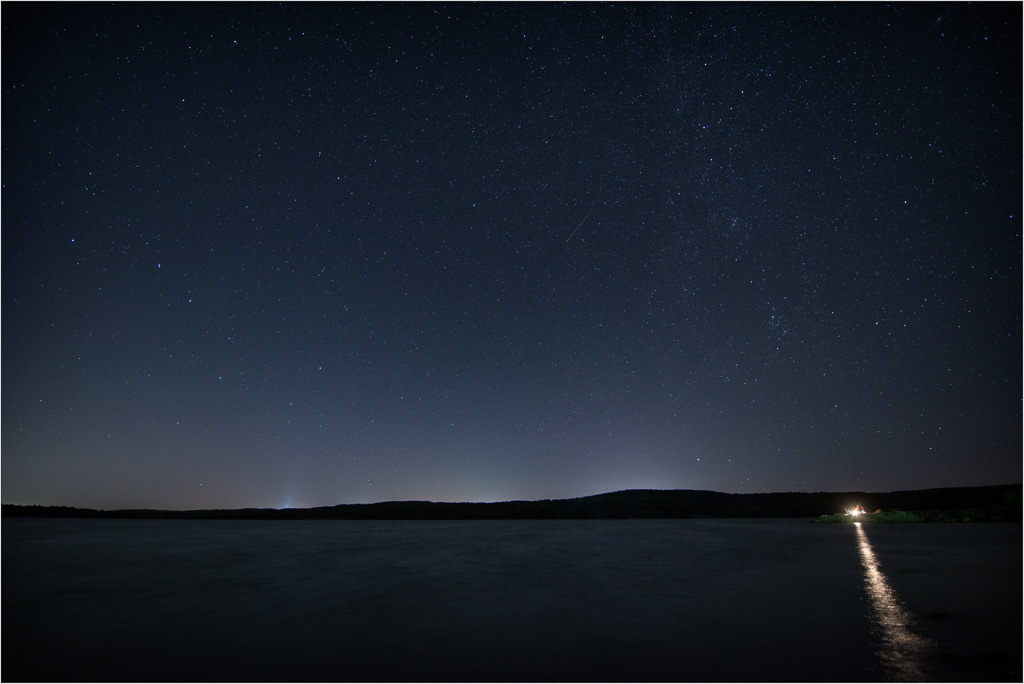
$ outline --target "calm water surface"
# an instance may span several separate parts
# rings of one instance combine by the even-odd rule
[[[60,520],[3,519],[3,680],[204,681],[509,681],[1021,681],[1022,526],[1010,524],[828,525],[792,520],[522,521],[397,522]]]

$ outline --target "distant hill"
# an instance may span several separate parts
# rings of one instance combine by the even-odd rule
[[[428,520],[698,518],[771,518],[812,517],[839,512],[859,504],[869,511],[913,510],[924,511],[971,510],[971,520],[1021,521],[1022,484],[900,491],[881,493],[849,492],[735,494],[696,490],[626,490],[573,499],[479,503],[449,503],[414,501],[353,504],[301,509],[254,509],[170,511],[156,510],[123,510],[107,511],[66,507],[2,505],[2,516],[10,517],[189,519],[334,520]]]

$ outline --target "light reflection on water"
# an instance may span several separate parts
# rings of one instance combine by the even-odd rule
[[[456,681],[844,682],[930,679],[955,682],[1020,681],[1020,524],[884,527],[886,544],[902,550],[889,564],[878,527],[871,527],[883,566],[861,534],[870,577],[894,601],[886,582],[908,581],[903,598],[925,614],[949,617],[926,625],[937,649],[921,653],[913,635],[901,642],[893,621],[907,630],[909,619],[897,607],[894,621],[865,597],[865,568],[851,562],[853,526],[813,525],[804,520],[380,521],[218,521],[26,519],[2,518],[2,618],[2,635],[3,681],[154,681],[213,682]],[[929,558],[926,582],[904,577],[922,554]]]
[[[856,521],[855,525],[861,562],[865,572],[865,589],[870,600],[874,625],[881,640],[879,654],[888,676],[897,681],[923,681],[927,679],[923,666],[926,655],[934,647],[930,641],[914,633],[911,629],[913,618],[903,607],[897,595],[880,569],[877,559],[861,523]]]

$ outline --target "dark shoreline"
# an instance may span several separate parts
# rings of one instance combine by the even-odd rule
[[[483,503],[455,503],[412,501],[352,504],[301,509],[224,509],[183,511],[136,509],[110,511],[57,506],[28,506],[3,504],[3,517],[138,519],[335,520],[631,519],[686,518],[771,518],[818,517],[860,505],[869,511],[909,510],[935,512],[966,511],[971,521],[1021,522],[1021,484],[900,491],[881,493],[847,492],[735,494],[695,490],[628,490],[572,499]],[[933,519],[950,519],[937,513]]]

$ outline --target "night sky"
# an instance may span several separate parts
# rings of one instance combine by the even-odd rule
[[[575,497],[628,488],[707,489],[725,492],[895,490],[1022,481],[1021,254],[1021,4],[633,4],[327,4],[4,4],[2,13],[2,496],[5,503],[112,508],[302,507],[391,500],[484,501]]]

